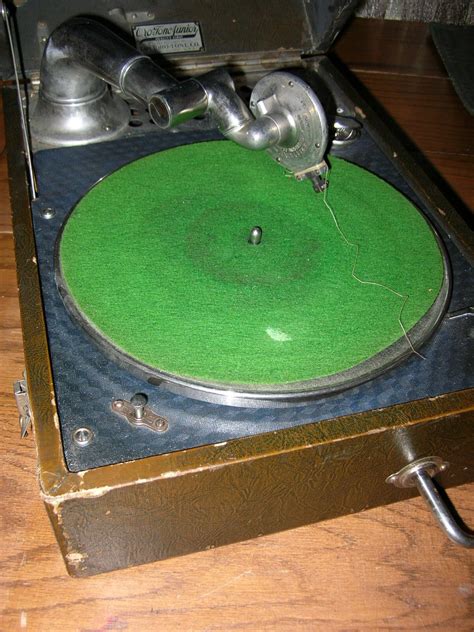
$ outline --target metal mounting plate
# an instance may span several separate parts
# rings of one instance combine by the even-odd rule
[[[169,425],[167,419],[159,415],[149,407],[145,405],[143,409],[142,417],[138,418],[136,415],[136,409],[130,401],[118,399],[113,401],[111,407],[114,412],[124,417],[128,422],[134,426],[142,426],[147,428],[156,432],[166,432]]]

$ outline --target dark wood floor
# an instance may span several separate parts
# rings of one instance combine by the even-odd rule
[[[22,375],[23,359],[9,212],[5,155],[0,160],[0,382],[1,466],[0,479],[1,562],[0,585],[1,630],[224,630],[422,630],[472,630],[474,626],[474,558],[471,552],[452,546],[433,524],[427,510],[418,499],[220,549],[84,580],[68,578],[41,502],[35,476],[35,451],[33,437],[20,441],[11,384]],[[429,41],[427,29],[424,25],[356,20],[336,45],[336,52],[404,130],[467,206],[474,207],[473,172],[473,120],[461,105]],[[474,524],[474,484],[451,490],[451,496],[468,523]]]

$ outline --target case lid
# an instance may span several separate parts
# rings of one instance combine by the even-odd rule
[[[179,66],[188,67],[216,63],[235,64],[253,62],[274,64],[275,59],[291,60],[305,54],[325,53],[357,4],[357,0],[241,0],[235,2],[184,0],[129,0],[119,7],[116,0],[72,0],[64,3],[53,0],[16,0],[15,16],[26,74],[30,76],[38,73],[43,49],[49,35],[61,23],[74,15],[86,15],[106,21],[129,35],[130,40],[146,54],[161,53]],[[0,71],[3,79],[11,75],[10,55],[4,53],[6,44],[4,29],[0,29]]]

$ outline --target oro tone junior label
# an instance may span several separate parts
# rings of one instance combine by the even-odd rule
[[[204,49],[203,45],[201,31],[199,23],[193,21],[191,22],[168,23],[162,24],[148,24],[136,26],[133,29],[134,36],[138,47],[140,51],[146,54],[160,53],[164,54],[168,54],[188,52],[198,52]]]

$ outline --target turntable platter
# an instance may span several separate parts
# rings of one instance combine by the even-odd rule
[[[296,182],[263,153],[253,153],[225,140],[180,146],[133,162],[103,179],[86,194],[69,215],[59,239],[57,273],[59,287],[68,308],[102,348],[120,362],[134,367],[149,379],[166,382],[170,388],[200,398],[235,403],[294,401],[368,380],[407,356],[430,335],[443,312],[449,290],[446,262],[437,237],[417,208],[396,190],[372,174],[342,159],[331,157],[331,181],[327,196],[334,218],[321,195],[313,192],[310,182]],[[353,245],[345,242],[335,222]]]

